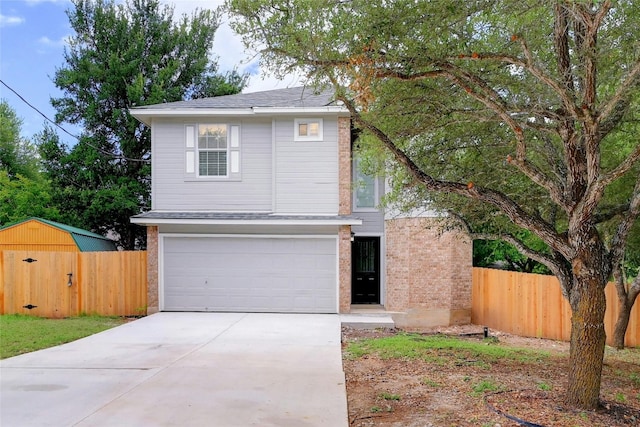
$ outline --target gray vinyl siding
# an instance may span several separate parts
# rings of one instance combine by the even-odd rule
[[[179,119],[154,119],[153,124],[153,143],[152,148],[153,210],[184,210],[253,211],[272,211],[272,136],[270,119],[261,119],[213,118],[199,117]],[[219,180],[191,178],[185,175],[185,125],[199,123],[224,123],[240,125],[240,180]]]
[[[294,141],[294,118],[280,118],[275,121],[275,195],[274,202],[275,212],[286,214],[338,214],[338,149],[337,120],[333,118],[323,117],[323,141]]]
[[[354,209],[353,214],[356,217],[362,219],[363,223],[361,226],[352,226],[352,231],[357,234],[361,233],[362,234],[376,235],[384,233],[384,223],[385,215],[383,207],[375,210],[358,210],[355,206],[355,196],[353,202]],[[385,179],[381,177],[377,179],[378,189],[378,198],[377,203],[380,203],[380,199],[385,193]]]
[[[376,235],[384,233],[384,211],[371,211],[361,212],[355,211],[357,212],[353,212],[353,216],[363,220],[363,224],[359,226],[352,226],[352,230],[356,235],[360,234],[367,235]]]

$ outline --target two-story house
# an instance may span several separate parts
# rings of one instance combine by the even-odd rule
[[[471,243],[463,234],[452,232],[440,235],[429,226],[434,219],[424,216],[387,216],[378,203],[385,190],[384,179],[363,175],[352,157],[351,119],[347,109],[332,101],[332,92],[316,93],[310,88],[299,87],[261,92],[217,97],[132,108],[131,114],[152,128],[152,211],[131,218],[132,222],[148,227],[149,311],[214,311],[347,313],[356,304],[377,304],[397,314],[393,318],[399,326],[422,326],[470,322]]]

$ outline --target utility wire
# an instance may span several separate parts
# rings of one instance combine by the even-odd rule
[[[57,127],[67,134],[79,141],[81,139],[76,135],[72,134],[57,123],[48,117],[37,108],[30,103],[22,96],[15,90],[7,84],[0,78],[0,82],[8,89],[12,92],[21,100],[31,108],[42,116],[43,118]]]
[[[136,159],[130,158],[120,155],[115,154],[98,147],[92,144],[87,141],[82,139],[78,136],[71,133],[54,121],[52,120],[37,108],[30,103],[20,94],[1,79],[0,78],[0,83],[12,92],[21,100],[31,108],[38,113],[47,121],[51,123],[62,131],[75,139],[79,142],[82,142],[93,148],[101,153],[119,160],[125,160],[135,162],[150,162],[150,159]]]

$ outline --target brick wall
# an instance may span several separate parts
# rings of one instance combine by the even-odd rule
[[[148,279],[147,314],[152,314],[159,311],[159,307],[158,290],[159,286],[158,279],[158,226],[147,226],[147,273]]]
[[[352,163],[351,158],[351,139],[350,118],[341,116],[338,120],[338,135],[339,189],[339,207],[338,211],[339,215],[350,215],[352,212],[352,197],[351,188],[352,178],[351,167]]]
[[[351,298],[351,226],[341,226],[339,232],[339,267],[339,313],[346,313],[350,312]]]
[[[341,215],[349,215],[352,213],[351,174],[351,127],[350,118],[341,116],[338,120],[338,144],[339,178],[339,208],[338,213]],[[341,226],[339,232],[339,243],[338,247],[339,253],[339,313],[347,313],[350,311],[351,295],[351,226]]]
[[[398,311],[407,313],[403,320],[412,324],[402,326],[434,326],[440,324],[469,323],[470,319],[471,297],[472,248],[471,241],[464,233],[452,231],[439,234],[436,220],[429,218],[400,218],[386,221],[386,299],[385,306],[388,311]]]

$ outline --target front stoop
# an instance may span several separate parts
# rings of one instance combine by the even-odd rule
[[[350,313],[340,314],[341,322],[342,326],[350,327],[356,329],[373,329],[384,328],[388,329],[395,328],[395,323],[392,317],[394,313],[386,311],[382,305],[356,305],[351,307]]]

